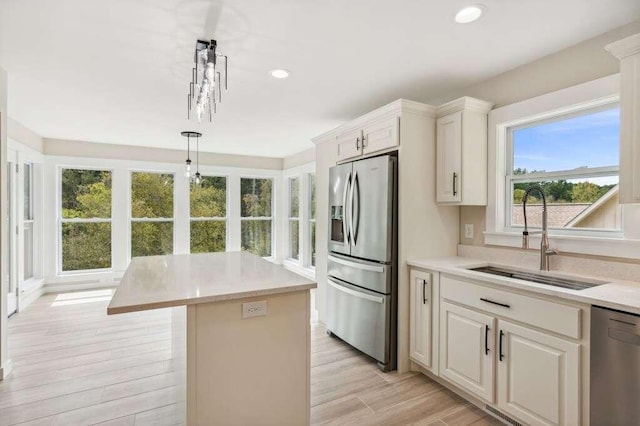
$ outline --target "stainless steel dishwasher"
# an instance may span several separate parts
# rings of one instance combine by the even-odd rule
[[[594,426],[607,425],[640,425],[640,316],[593,306],[591,310],[590,410],[590,424]]]

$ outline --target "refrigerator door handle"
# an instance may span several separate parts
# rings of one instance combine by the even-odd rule
[[[357,244],[357,240],[359,223],[360,207],[360,201],[359,180],[357,170],[354,174],[353,181],[351,187],[350,201],[351,209],[351,235],[354,247]]]
[[[349,216],[347,212],[347,201],[351,179],[351,172],[349,172],[346,179],[344,188],[343,199],[343,212],[342,219],[343,217],[342,223],[344,238],[345,238],[344,242],[347,246],[350,241],[350,237],[349,232],[350,232],[348,220]]]
[[[352,268],[359,269],[371,272],[377,273],[381,273],[381,274],[385,272],[385,268],[382,266],[368,264],[346,260],[329,254],[327,259],[338,264]]]
[[[384,303],[384,297],[380,296],[375,296],[353,290],[349,288],[342,286],[335,282],[329,279],[328,281],[329,285],[336,289],[340,291],[348,294],[357,298],[363,299],[382,304]]]

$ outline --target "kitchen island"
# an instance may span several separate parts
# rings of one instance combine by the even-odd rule
[[[309,424],[310,396],[310,289],[317,287],[315,282],[247,252],[228,252],[203,254],[157,256],[133,258],[108,307],[108,315],[153,309],[186,306],[186,319],[184,309],[174,309],[173,321],[175,358],[180,358],[180,341],[186,330],[186,416],[188,425],[276,424],[281,425],[296,425]]]

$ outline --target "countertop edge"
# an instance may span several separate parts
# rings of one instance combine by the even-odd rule
[[[175,307],[219,302],[233,300],[264,296],[302,291],[317,288],[317,282],[310,282],[305,284],[296,284],[268,289],[230,293],[218,294],[192,298],[141,303],[133,305],[112,307],[111,304],[107,307],[107,315],[112,315],[142,311]]]
[[[615,300],[615,297],[607,298],[589,293],[601,291],[609,286],[621,286],[636,291],[640,294],[640,283],[618,280],[607,280],[608,283],[594,288],[578,291],[551,287],[540,284],[532,283],[514,279],[484,274],[467,269],[491,265],[497,265],[501,263],[484,260],[452,256],[448,257],[427,259],[411,259],[407,261],[407,266],[425,269],[429,269],[443,273],[454,275],[464,278],[477,280],[488,284],[510,289],[525,291],[542,295],[595,306],[599,306],[640,315],[640,303],[629,304],[619,300]],[[554,271],[561,275],[597,279],[605,279],[607,278],[567,273],[562,271]],[[504,264],[504,266],[515,267],[512,265]],[[621,300],[624,295],[620,295]]]

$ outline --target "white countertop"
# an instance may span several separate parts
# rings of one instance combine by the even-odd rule
[[[481,281],[500,286],[533,292],[568,300],[615,309],[640,315],[640,282],[610,280],[605,277],[592,276],[562,273],[561,271],[551,271],[549,275],[571,278],[584,278],[595,280],[605,281],[607,283],[582,290],[574,290],[557,287],[469,270],[468,269],[490,265],[502,266],[513,269],[518,269],[531,272],[531,270],[516,267],[506,264],[502,264],[464,257],[445,257],[447,258],[419,259],[407,261],[408,265]]]
[[[225,252],[217,253],[139,257],[132,260],[107,309],[107,314],[114,314],[144,310],[195,304],[289,292],[315,288],[315,282],[255,255],[245,252]]]

